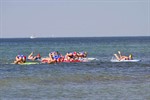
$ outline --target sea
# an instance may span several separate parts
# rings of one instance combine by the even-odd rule
[[[144,37],[80,37],[40,38],[36,38],[32,39],[28,38],[1,38],[0,41],[0,100],[150,100],[150,36],[146,36]],[[45,64],[24,65],[20,65],[12,64],[15,59],[16,55],[21,54],[28,56],[32,51],[36,54],[40,53],[42,57],[47,57],[50,52],[57,51],[64,55],[68,52],[81,52],[85,51],[89,53],[87,57],[96,59],[86,62],[63,63]],[[110,61],[116,52],[121,51],[122,55],[127,55],[132,54],[134,59],[140,59],[140,62],[112,62]]]

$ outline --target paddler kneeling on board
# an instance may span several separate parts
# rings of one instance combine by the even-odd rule
[[[17,55],[15,59],[14,64],[21,64],[26,62],[26,56],[22,55]]]
[[[116,54],[113,55],[115,56],[117,60],[121,61],[122,60],[133,60],[133,57],[131,53],[129,56],[122,56],[120,51],[118,51],[119,56]]]

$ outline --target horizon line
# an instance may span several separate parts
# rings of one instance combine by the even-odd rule
[[[104,38],[107,37],[105,38],[109,37],[107,38],[112,37],[150,37],[150,35],[148,36],[77,36],[73,37],[69,36],[59,37],[37,37],[33,38],[27,37],[0,37],[0,39],[11,39],[15,38],[13,39],[18,38],[16,39],[22,38],[30,39],[34,39],[38,38],[36,39],[41,38],[102,38],[100,37]]]

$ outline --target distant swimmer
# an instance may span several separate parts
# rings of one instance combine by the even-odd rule
[[[122,56],[120,51],[118,51],[119,56],[116,54],[113,55],[115,56],[117,60],[121,61],[122,60],[133,60],[133,57],[131,53],[129,56]]]
[[[28,56],[28,59],[33,61],[41,59],[41,55],[39,54],[38,54],[35,56],[33,56],[34,52],[30,52],[32,53]]]
[[[26,56],[22,55],[17,55],[15,59],[14,64],[21,64],[26,62]]]

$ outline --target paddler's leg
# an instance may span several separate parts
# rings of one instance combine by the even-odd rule
[[[117,54],[115,54],[113,55],[117,58],[116,59],[120,61],[120,59]]]
[[[33,53],[32,51],[28,57],[28,59],[32,60],[33,58]]]
[[[122,57],[121,53],[122,52],[118,51],[119,57],[120,59]]]

